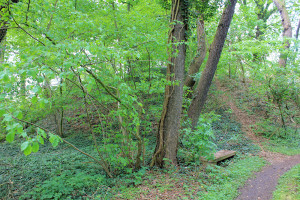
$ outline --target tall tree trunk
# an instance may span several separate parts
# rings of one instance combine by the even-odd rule
[[[187,29],[187,1],[181,0],[172,0],[171,23],[173,24],[169,33],[169,38],[168,43],[172,45],[168,52],[169,54],[169,63],[167,67],[167,80],[172,84],[168,84],[165,89],[165,94],[162,115],[159,123],[156,148],[152,159],[151,166],[155,166],[164,167],[166,163],[165,160],[169,161],[176,166],[177,162],[177,152],[179,131],[182,108],[183,94],[184,71],[186,52],[186,38],[185,34]]]
[[[274,3],[279,11],[281,16],[283,29],[283,36],[284,40],[287,38],[291,38],[292,36],[292,29],[291,24],[286,7],[284,1],[278,0],[273,0],[274,2]],[[280,66],[285,67],[286,65],[287,58],[287,54],[286,52],[282,52],[280,53],[279,64]],[[284,43],[284,51],[286,51],[289,49],[290,45],[289,41],[287,39]]]
[[[198,20],[197,23],[197,38],[198,44],[197,51],[196,55],[190,65],[187,77],[186,76],[185,82],[184,84],[190,88],[191,90],[196,82],[192,76],[196,74],[199,70],[205,58],[206,54],[206,42],[205,38],[204,21],[202,20]]]
[[[202,74],[199,82],[195,91],[194,97],[188,111],[188,115],[192,120],[192,127],[195,128],[197,124],[200,114],[206,100],[207,95],[219,61],[222,50],[228,31],[234,12],[237,0],[228,0],[226,4],[226,8],[224,10],[218,26],[217,31],[212,44],[206,66]]]

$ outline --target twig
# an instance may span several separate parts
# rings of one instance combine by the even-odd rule
[[[10,15],[15,23],[18,27],[19,28],[22,30],[33,39],[35,40],[44,46],[47,46],[45,44],[38,39],[33,36],[29,33],[23,28],[20,26],[13,16],[12,12],[11,14],[10,6],[8,6],[8,10]]]

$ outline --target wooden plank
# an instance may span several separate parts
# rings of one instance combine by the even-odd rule
[[[213,160],[207,161],[206,159],[202,158],[201,157],[201,161],[203,161],[205,163],[213,164],[217,164],[217,162],[224,160],[233,156],[236,155],[236,151],[228,150],[221,150],[217,152],[214,155],[215,159]]]
[[[236,155],[236,151],[226,150],[221,150],[219,151],[214,154],[215,158],[213,161],[216,162],[218,162],[226,159],[235,155]]]

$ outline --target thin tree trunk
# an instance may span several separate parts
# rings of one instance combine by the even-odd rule
[[[297,41],[298,39],[299,32],[300,26],[300,20],[299,18],[298,26],[297,27],[296,34],[295,37]],[[298,52],[298,48],[297,46],[295,51]]]
[[[204,21],[202,20],[198,20],[197,23],[197,38],[198,44],[197,51],[196,55],[191,63],[191,64],[189,68],[188,74],[185,80],[185,85],[192,89],[195,83],[195,81],[193,77],[192,76],[199,72],[199,70],[205,58],[206,54],[206,42],[205,38]]]
[[[284,1],[283,2],[280,0],[273,0],[273,1],[277,8],[280,13],[282,21],[283,31],[283,36],[284,40],[287,38],[291,38],[292,36],[292,29],[291,24],[286,7]],[[285,67],[286,65],[287,58],[287,54],[286,52],[282,52],[280,53],[279,64],[280,66]],[[284,50],[286,51],[289,49],[290,45],[289,41],[287,39],[284,43]]]
[[[246,82],[245,73],[245,70],[242,62],[240,59],[240,63],[242,72],[242,81],[245,85]]]
[[[1,40],[0,45],[0,63],[3,63],[5,60],[5,48],[6,50],[5,38]],[[0,35],[2,34],[0,29]],[[0,36],[1,37],[3,36]]]
[[[0,42],[1,44],[3,40],[4,40],[7,33],[7,29],[8,21],[2,19],[2,15],[6,15],[8,13],[5,13],[8,6],[8,2],[3,3],[1,3],[0,8],[0,25],[1,23],[0,30]],[[20,1],[18,0],[12,0],[13,3],[17,3]]]
[[[156,148],[152,159],[151,166],[155,165],[161,167],[167,166],[166,160],[175,165],[177,164],[177,152],[179,131],[182,107],[183,95],[184,68],[185,64],[186,48],[185,44],[186,40],[185,33],[187,29],[187,21],[185,20],[187,16],[187,9],[186,1],[180,0],[173,0],[172,2],[171,23],[177,23],[170,28],[168,44],[172,44],[172,49],[168,50],[169,56],[169,62],[167,70],[167,79],[171,84],[166,86],[162,115],[159,123]]]
[[[226,7],[224,10],[218,26],[216,34],[214,38],[206,65],[196,89],[194,97],[188,111],[188,115],[192,121],[192,127],[195,128],[196,126],[201,112],[207,97],[208,92],[218,64],[228,31],[234,12],[237,0],[228,0]]]
[[[300,24],[300,18],[299,20],[296,32],[295,38],[298,39],[299,32]]]
[[[0,25],[1,23],[0,30],[0,63],[3,63],[4,61],[5,44],[5,37],[7,33],[7,21],[2,20],[2,16],[0,15]],[[1,14],[2,12],[2,15],[4,15],[3,10],[7,9],[5,4],[0,6],[0,12]]]

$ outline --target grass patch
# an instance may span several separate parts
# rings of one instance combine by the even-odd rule
[[[288,155],[293,155],[300,154],[300,133],[298,130],[294,130],[290,128],[289,129],[288,128],[286,134],[283,128],[277,125],[264,121],[266,122],[261,122],[257,124],[255,132],[260,135],[265,136],[263,137],[267,138],[266,142],[263,144],[266,149],[270,151],[276,152]]]
[[[276,191],[273,192],[273,200],[291,200],[300,199],[300,164],[294,166],[291,170],[287,172],[282,176],[280,177]]]
[[[238,188],[244,185],[245,181],[251,176],[253,171],[258,171],[265,165],[265,161],[261,158],[257,157],[246,157],[245,159],[241,159],[230,165],[226,168],[211,168],[208,174],[208,183],[206,186],[205,191],[199,191],[197,195],[198,195],[198,199],[209,200],[221,199],[224,200],[231,200],[238,196]]]
[[[280,153],[287,155],[295,155],[300,154],[300,139],[296,140],[280,140],[276,139],[278,140],[270,140],[269,142],[265,143],[264,142],[264,146],[267,150]]]

